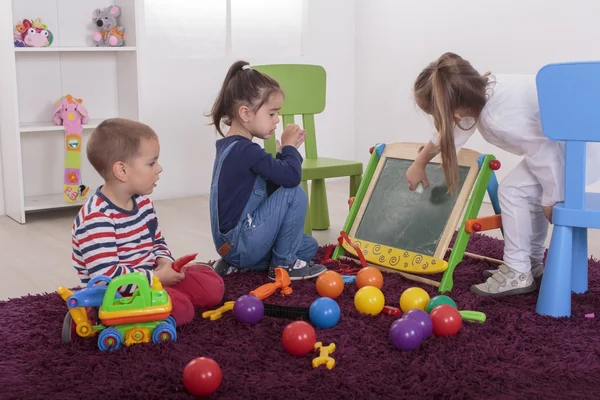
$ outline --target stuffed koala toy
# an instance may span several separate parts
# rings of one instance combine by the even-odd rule
[[[98,47],[114,47],[123,46],[124,42],[124,28],[118,25],[118,19],[121,14],[120,6],[112,5],[102,10],[96,9],[93,14],[93,22],[95,27],[98,31],[93,33],[92,39],[94,44]]]

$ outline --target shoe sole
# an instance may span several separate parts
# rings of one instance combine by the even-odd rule
[[[519,288],[506,291],[502,292],[494,293],[485,292],[480,290],[474,285],[470,288],[471,293],[484,297],[503,297],[515,295],[525,294],[533,292],[538,289],[535,280],[532,285],[528,287],[524,288]]]
[[[291,282],[292,281],[296,281],[303,280],[312,279],[317,277],[326,271],[327,270],[324,270],[317,273],[300,277],[290,277]],[[270,277],[269,275],[269,279],[273,281],[277,280],[276,279],[275,277]]]

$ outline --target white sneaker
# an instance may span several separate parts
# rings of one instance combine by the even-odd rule
[[[532,272],[521,273],[502,264],[496,272],[483,283],[471,286],[471,292],[480,296],[495,297],[507,296],[528,293],[535,291],[537,286],[534,280]]]
[[[545,264],[543,262],[539,262],[534,264],[532,262],[531,268],[531,272],[537,284],[539,285],[545,268]],[[485,270],[483,273],[483,277],[487,279],[487,278],[491,277],[494,273],[498,272],[497,268],[496,270]]]

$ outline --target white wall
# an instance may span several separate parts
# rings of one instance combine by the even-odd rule
[[[209,111],[230,65],[238,57],[205,59],[194,56],[194,50],[179,51],[175,37],[171,41],[174,49],[152,49],[152,43],[147,43],[142,53],[141,68],[142,118],[157,131],[161,140],[161,163],[164,169],[154,195],[155,198],[183,197],[208,192],[212,173],[216,137],[214,127],[207,125],[208,119],[202,115]],[[354,1],[342,0],[308,0],[308,10],[303,57],[242,57],[254,65],[272,63],[311,63],[323,65],[327,72],[327,105],[324,113],[316,117],[317,138],[320,155],[335,157],[352,157],[355,148],[354,139],[354,122],[352,115],[354,108]],[[186,12],[201,12],[191,6]],[[186,14],[186,19],[193,19],[193,15]]]
[[[427,117],[415,107],[412,95],[413,84],[419,72],[429,63],[445,52],[452,51],[467,59],[482,73],[488,71],[513,74],[535,74],[542,65],[553,62],[600,59],[600,26],[598,22],[600,3],[596,0],[579,0],[568,3],[562,0],[492,0],[483,2],[475,0],[438,0],[401,2],[394,0],[356,0],[356,104],[355,129],[356,157],[365,162],[369,159],[368,148],[375,142],[428,141],[433,128]],[[504,163],[498,175],[501,179],[520,159],[488,144],[476,134],[465,147],[493,154]]]

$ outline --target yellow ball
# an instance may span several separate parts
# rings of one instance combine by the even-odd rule
[[[380,289],[373,286],[364,286],[356,292],[354,299],[355,308],[361,313],[368,314],[373,316],[377,315],[381,312],[383,308],[385,303],[385,299],[383,294]]]
[[[413,309],[419,309],[425,311],[427,305],[430,299],[430,297],[426,291],[421,288],[417,287],[413,287],[405,290],[402,294],[399,301],[402,312],[406,312]]]

